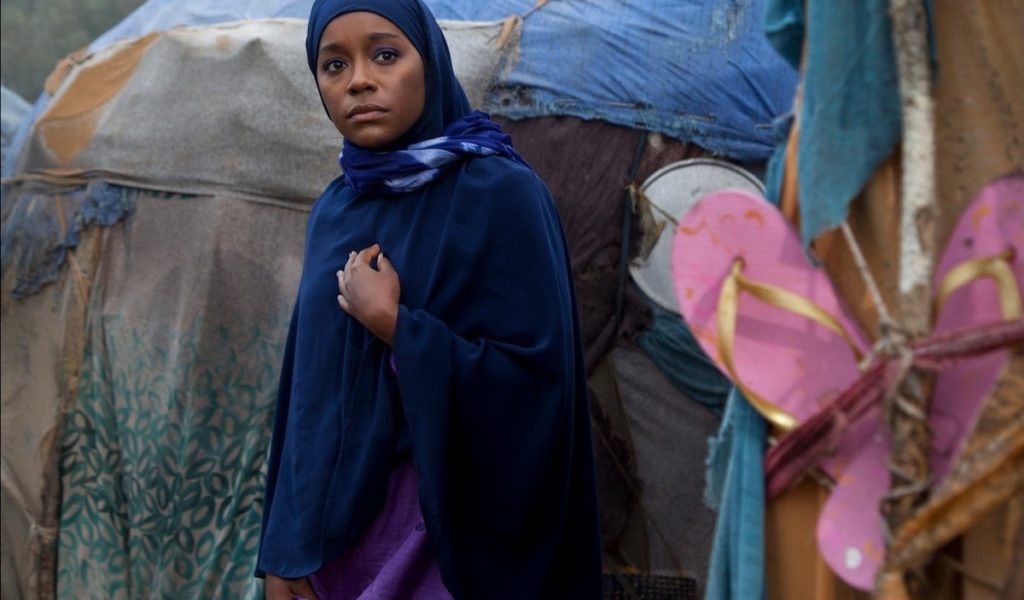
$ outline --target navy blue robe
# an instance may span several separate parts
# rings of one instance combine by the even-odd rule
[[[286,349],[269,471],[265,525],[259,569],[281,576],[305,576],[353,545],[381,506],[390,469],[409,450],[420,479],[421,508],[445,583],[455,597],[584,598],[600,595],[600,557],[585,377],[568,256],[556,210],[545,186],[532,171],[504,157],[469,158],[429,187],[396,199],[368,199],[354,196],[339,177],[315,205],[309,221],[303,273]],[[348,253],[379,242],[400,276],[402,293],[394,344],[397,374],[389,366],[389,348],[338,307],[335,271],[347,261]]]
[[[395,196],[357,195],[341,176],[315,202],[307,227],[303,271],[285,351],[269,465],[258,571],[289,578],[308,575],[352,547],[381,509],[391,468],[411,458],[418,474],[421,510],[445,585],[456,598],[600,598],[601,591],[600,548],[586,383],[569,259],[560,223],[548,190],[530,167],[504,156],[464,157],[423,188]],[[440,136],[447,126],[470,114],[469,103],[452,70],[448,49],[437,23],[419,0],[317,0],[312,7],[307,44],[310,70],[316,74],[316,54],[323,28],[338,15],[357,10],[373,11],[396,24],[413,43],[425,64],[426,102],[420,119],[390,150]],[[401,295],[393,349],[397,370],[390,367],[392,350],[339,307],[336,272],[346,264],[349,254],[379,243],[400,277]]]

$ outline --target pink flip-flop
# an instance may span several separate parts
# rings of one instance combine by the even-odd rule
[[[1020,252],[1024,247],[1024,178],[1018,176],[999,180],[987,186],[971,204],[961,218],[936,269],[932,285],[941,299],[934,333],[953,331],[1006,318],[1020,318],[1024,265]],[[830,567],[850,585],[866,590],[873,588],[876,572],[884,560],[884,540],[881,517],[878,508],[889,487],[887,464],[890,452],[890,441],[885,429],[879,426],[858,455],[840,477],[820,516],[817,534],[819,548]],[[1009,360],[1009,349],[963,362],[938,373],[929,420],[933,430],[933,443],[930,457],[933,483],[938,483],[946,476],[974,426],[984,400]],[[969,275],[984,272],[984,277],[971,280]]]
[[[680,310],[704,351],[773,424],[787,431],[821,409],[859,376],[857,357],[869,347],[857,324],[850,318],[824,270],[810,264],[797,233],[772,204],[746,191],[724,190],[705,196],[681,219],[673,240],[673,279]]]
[[[823,409],[860,377],[857,360],[869,345],[835,291],[826,272],[812,265],[803,249],[799,235],[772,204],[757,196],[741,190],[723,190],[704,197],[681,219],[673,239],[673,279],[680,310],[704,351],[770,422],[786,431]],[[819,464],[834,480],[840,477],[879,424],[880,408],[872,408],[865,416],[845,429],[832,455]]]
[[[1017,175],[1000,179],[986,186],[963,214],[944,252],[933,279],[933,288],[939,301],[935,332],[953,331],[974,325],[1022,316],[1021,298],[1024,294],[1024,176]],[[984,400],[1009,361],[1010,351],[1004,350],[953,366],[938,375],[932,411],[941,421],[936,427],[932,467],[936,474],[945,475],[973,429]],[[954,289],[957,276],[969,275],[972,270],[984,270],[986,275]],[[998,279],[1004,279],[1001,288]]]
[[[682,218],[675,235],[673,249],[673,275],[680,310],[705,351],[763,415],[785,430],[815,414],[856,381],[860,375],[855,348],[862,352],[869,345],[836,293],[826,272],[810,263],[797,233],[772,204],[748,193],[728,190],[706,196]],[[845,431],[833,456],[820,465],[839,483],[859,475],[849,473],[864,452],[871,460],[885,452],[878,440],[880,409],[876,408]],[[730,297],[738,269],[748,279],[793,294],[828,314],[843,333],[810,317],[811,310],[787,311],[755,294],[743,293],[735,307]],[[885,546],[861,548],[848,562],[859,567],[870,562],[877,569]],[[860,504],[859,517],[877,530],[877,502]],[[782,295],[782,304],[799,305],[801,301]],[[850,499],[854,500],[861,488],[853,486]],[[783,412],[783,419],[773,418],[775,408]],[[822,525],[828,530],[835,522],[829,521]],[[735,320],[732,330],[727,322]],[[728,348],[731,344],[731,365]]]

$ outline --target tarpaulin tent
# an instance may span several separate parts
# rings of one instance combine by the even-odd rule
[[[112,597],[254,597],[259,591],[252,579],[264,461],[284,328],[300,267],[302,234],[309,202],[336,173],[337,138],[326,124],[302,55],[303,22],[309,2],[209,3],[152,0],[91,46],[59,66],[24,133],[12,178],[5,180],[3,286],[3,576],[4,597],[89,596],[99,590]],[[640,328],[644,310],[640,298],[628,304],[621,328],[615,323],[616,269],[622,246],[623,187],[673,160],[716,152],[740,159],[764,159],[770,146],[768,122],[789,103],[791,69],[759,47],[760,2],[715,4],[716,10],[666,3],[655,12],[570,2],[549,4],[513,25],[511,38],[502,38],[503,22],[444,24],[458,72],[476,104],[518,120],[505,122],[524,154],[551,184],[569,236],[593,368],[623,332]],[[715,420],[703,407],[658,393],[653,363],[619,349],[606,367],[618,375],[621,399],[645,399],[622,411],[635,436],[636,469],[645,479],[644,502],[675,540],[646,542],[635,561],[648,571],[701,576],[713,520],[691,478],[702,469],[704,440]],[[561,88],[565,65],[556,59],[569,39],[589,76]],[[438,15],[501,18],[527,13],[529,3],[509,3],[507,14],[456,14],[469,7],[430,2]],[[645,35],[626,38],[609,25],[616,15]],[[552,90],[565,91],[538,113],[523,108]],[[628,72],[647,71],[651,89],[638,89]],[[693,434],[673,437],[673,423],[693,426]],[[653,450],[680,456],[677,463],[658,459]],[[634,62],[609,74],[607,61]],[[644,158],[635,170],[629,165],[638,148]],[[630,48],[627,58],[611,56],[615,47]]]

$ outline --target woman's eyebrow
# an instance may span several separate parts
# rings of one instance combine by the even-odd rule
[[[339,52],[341,49],[341,44],[334,42],[329,42],[319,48],[318,53],[327,52]]]
[[[375,32],[368,34],[367,39],[370,41],[378,41],[384,39],[400,39],[400,35],[390,32]],[[342,49],[342,45],[338,42],[329,42],[319,48],[318,52],[337,52]]]

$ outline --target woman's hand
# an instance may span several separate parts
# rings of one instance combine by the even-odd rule
[[[400,284],[398,276],[390,262],[381,252],[379,245],[375,244],[357,253],[352,252],[343,270],[337,273],[339,288],[338,302],[342,309],[361,323],[372,333],[392,347],[398,312],[398,302],[400,295]],[[377,257],[377,269],[372,268],[371,261]]]
[[[308,577],[303,577],[295,579],[287,579],[268,574],[265,575],[265,600],[294,600],[297,596],[306,600],[319,600],[309,581]]]

